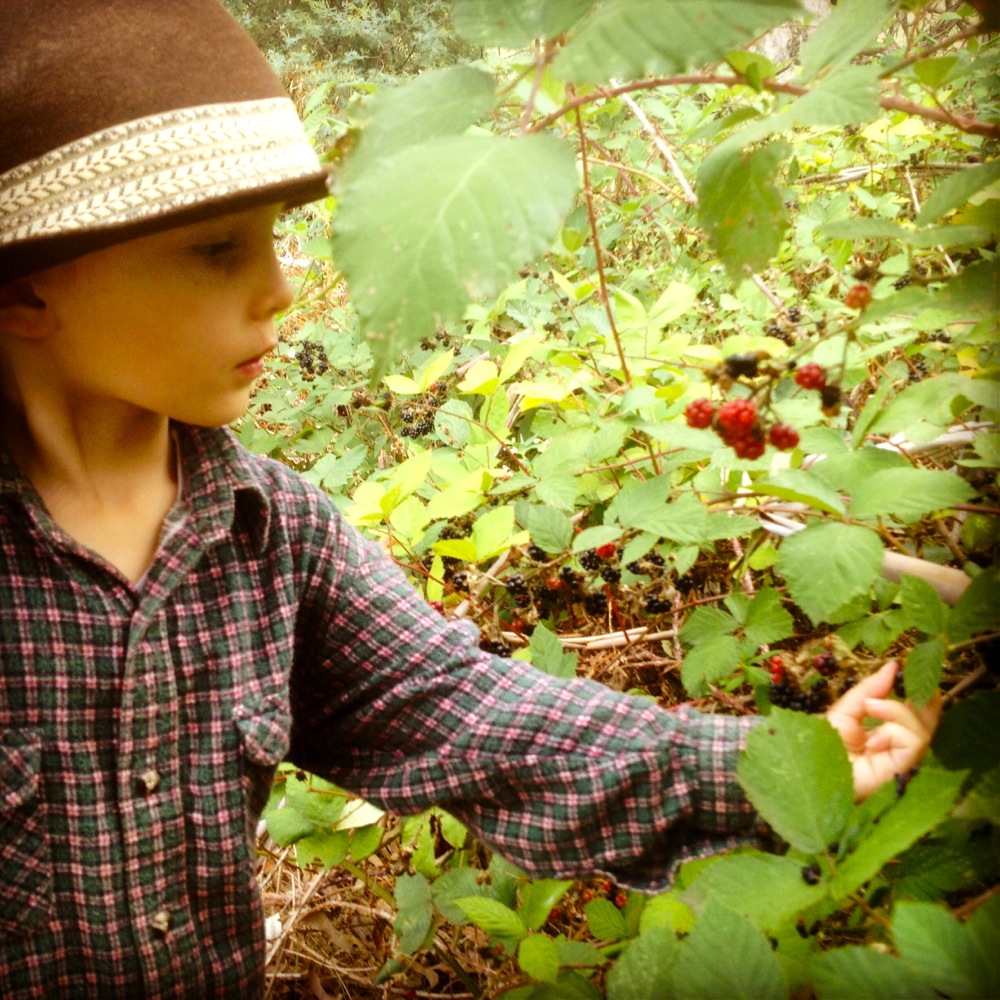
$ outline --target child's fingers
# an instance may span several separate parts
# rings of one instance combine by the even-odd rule
[[[864,679],[846,692],[832,705],[830,710],[860,719],[865,713],[865,703],[867,699],[884,698],[892,689],[898,666],[897,661],[889,661],[875,673]]]
[[[933,729],[927,725],[924,719],[907,704],[888,700],[871,700],[865,703],[869,716],[882,720],[884,724],[869,732],[866,741],[866,753],[875,753],[891,751],[897,766],[908,767],[919,761],[929,745]]]

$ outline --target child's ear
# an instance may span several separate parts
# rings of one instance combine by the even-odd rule
[[[30,278],[0,284],[0,332],[27,339],[36,339],[45,334],[48,316],[45,302],[37,295]]]

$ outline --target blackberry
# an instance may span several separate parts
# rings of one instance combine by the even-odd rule
[[[901,290],[910,284],[912,280],[912,276],[909,274],[905,274],[892,282],[892,287],[896,290]]]
[[[601,559],[597,554],[595,550],[587,550],[580,554],[579,559],[580,564],[584,569],[592,571],[600,568],[602,563]]]
[[[528,608],[532,603],[532,598],[529,592],[525,591],[518,591],[512,593],[513,602],[515,606],[520,609]]]
[[[822,652],[813,657],[812,664],[815,670],[825,678],[834,677],[837,672],[837,661],[830,652]]]
[[[913,767],[908,770],[895,776],[895,788],[897,800],[904,795],[908,785],[918,771],[918,767]]]
[[[626,569],[630,572],[636,575],[641,575],[647,572],[643,567],[643,563],[637,560],[626,564]]]
[[[829,683],[824,676],[818,680],[805,694],[805,703],[804,710],[810,713],[815,714],[823,711],[830,703]]]
[[[588,614],[595,615],[600,615],[606,613],[608,602],[607,595],[602,591],[594,591],[585,595],[583,603],[584,607]]]
[[[509,657],[512,652],[512,647],[505,641],[501,639],[495,640],[485,639],[480,642],[479,648],[484,651],[502,657]]]
[[[804,881],[809,885],[814,885],[818,884],[821,878],[821,870],[818,864],[814,864],[801,868],[801,874]]]
[[[324,349],[320,344],[307,340],[300,343],[296,351],[296,357],[301,371],[308,381],[318,375],[322,375],[328,372],[330,368],[329,361]]]
[[[756,378],[758,374],[758,363],[760,359],[757,353],[740,353],[727,356],[722,360],[726,374],[733,379],[741,377]]]
[[[559,574],[562,579],[568,586],[577,586],[581,580],[581,574],[577,573],[572,567],[565,565],[560,568]]]
[[[527,593],[528,587],[527,582],[522,574],[516,573],[506,578],[505,583],[506,588],[513,594],[520,593]]]
[[[654,550],[647,553],[644,557],[645,561],[655,566],[660,567],[665,566],[665,558],[658,552]]]
[[[413,424],[417,418],[417,411],[412,406],[405,406],[400,412],[400,420],[405,424]]]
[[[841,388],[837,385],[827,385],[821,388],[820,393],[821,409],[824,414],[831,417],[836,416],[840,411],[842,399],[842,393]]]
[[[799,306],[792,306],[788,308],[787,313],[789,320],[794,323],[798,323],[801,319],[801,310]]]
[[[600,571],[601,578],[606,582],[610,584],[614,584],[619,582],[621,578],[621,572],[618,568],[610,566],[604,566]]]
[[[528,546],[526,551],[529,559],[535,562],[544,562],[548,561],[548,554],[537,545],[532,544]]]
[[[455,591],[462,593],[469,593],[469,574],[465,571],[459,571],[452,576],[451,585]]]
[[[657,595],[648,595],[645,601],[645,612],[652,615],[662,614],[671,610],[673,604],[669,600]]]
[[[783,708],[793,708],[796,701],[800,693],[794,683],[788,680],[784,680],[771,683],[769,689],[769,696],[771,704],[776,707]]]

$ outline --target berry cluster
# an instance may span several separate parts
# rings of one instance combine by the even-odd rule
[[[305,340],[298,345],[295,356],[304,379],[311,382],[316,376],[322,376],[330,370],[329,360],[323,346],[313,341]]]
[[[403,426],[400,431],[401,436],[405,437],[416,438],[431,432],[434,428],[434,418],[437,408],[447,399],[447,386],[445,382],[437,381],[424,394],[401,408],[399,416]]]
[[[717,409],[706,397],[692,401],[686,409],[685,416],[689,426],[697,428],[713,427],[724,443],[732,447],[739,458],[756,459],[763,454],[768,440],[778,450],[792,450],[799,444],[799,433],[789,425],[778,423],[766,430],[758,414],[754,401],[747,398],[737,398],[726,401]]]
[[[795,373],[794,379],[799,386],[808,390],[819,390],[822,413],[828,416],[835,416],[839,413],[843,396],[841,388],[837,385],[827,384],[827,372],[823,367],[815,363],[809,363],[799,367]]]
[[[773,656],[770,662],[770,677],[769,696],[772,706],[810,713],[822,712],[830,704],[830,694],[829,683],[826,677],[822,676],[806,689],[801,688],[795,678],[788,673],[780,656]]]
[[[871,291],[868,285],[863,283],[859,283],[850,287],[846,293],[843,300],[845,305],[849,308],[860,310],[865,309],[872,301]]]

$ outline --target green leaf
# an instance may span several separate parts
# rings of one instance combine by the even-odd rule
[[[685,688],[692,697],[698,697],[708,693],[708,684],[720,681],[732,674],[741,663],[741,641],[734,636],[719,636],[701,643],[686,654],[681,671],[681,678]]]
[[[747,272],[761,269],[778,253],[787,225],[787,215],[782,194],[774,180],[781,164],[790,154],[791,148],[787,142],[773,142],[763,147],[749,150],[720,147],[703,161],[698,173],[699,216],[732,280],[744,278]]]
[[[466,919],[464,911],[455,904],[455,900],[475,896],[487,896],[486,887],[480,884],[481,873],[476,869],[465,867],[448,869],[432,883],[432,895],[434,905],[444,918],[454,924],[462,924]]]
[[[620,910],[609,900],[602,898],[596,898],[585,904],[584,911],[589,931],[593,937],[599,941],[618,941],[628,936],[625,920]]]
[[[301,838],[296,844],[296,858],[302,866],[308,865],[314,859],[318,859],[325,868],[331,868],[342,863],[348,853],[351,838],[347,831],[318,830]]]
[[[281,808],[270,811],[267,816],[267,822],[268,834],[278,845],[285,846],[292,844],[316,830],[316,823],[293,808]]]
[[[556,677],[567,678],[575,676],[577,663],[577,653],[565,651],[558,637],[544,625],[539,622],[529,640],[532,657],[532,663],[537,669]]]
[[[848,602],[867,593],[870,586],[881,574],[883,559],[882,543],[874,532],[864,527],[831,522],[812,525],[783,540],[779,552],[777,568],[787,581],[791,597],[816,624],[829,619]]]
[[[880,817],[877,825],[871,824],[853,852],[841,862],[830,886],[831,896],[840,899],[854,892],[876,875],[885,864],[896,857],[946,818],[951,811],[960,789],[965,774],[931,768],[924,766],[910,782],[903,797]]]
[[[347,177],[358,176],[372,167],[375,161],[391,157],[407,149],[436,137],[459,135],[486,114],[493,105],[495,82],[491,74],[467,65],[459,65],[424,73],[397,86],[382,90],[373,97],[368,107],[368,119],[356,151],[346,163]]]
[[[560,962],[558,947],[555,940],[543,934],[534,934],[522,939],[518,947],[518,963],[523,972],[540,982],[555,983],[558,977]]]
[[[794,618],[784,607],[779,594],[771,588],[761,588],[754,596],[749,606],[744,624],[744,628],[747,640],[754,646],[781,641],[794,633]]]
[[[893,930],[897,947],[904,962],[921,979],[941,994],[951,997],[978,997],[995,996],[1000,985],[997,975],[998,966],[996,958],[998,938],[994,937],[989,957],[978,952],[975,941],[965,925],[956,920],[949,911],[940,906],[921,902],[901,902],[896,907],[893,918]]]
[[[847,239],[851,240],[866,239],[904,239],[907,234],[907,230],[899,224],[888,220],[876,218],[854,218],[830,222],[823,225],[818,229],[821,235],[836,239]]]
[[[910,624],[925,634],[934,635],[944,632],[949,610],[931,584],[922,578],[905,574],[901,580],[899,595],[900,604]]]
[[[720,637],[732,634],[737,629],[737,622],[731,615],[717,608],[706,606],[696,608],[690,615],[680,630],[679,636],[685,644],[694,646]]]
[[[851,767],[841,738],[826,719],[775,708],[769,717],[752,731],[738,763],[737,776],[749,799],[776,832],[798,850],[811,854],[822,853],[830,843],[839,840],[852,807],[854,793]]]
[[[795,0],[728,0],[722,3],[693,0],[608,0],[581,24],[554,64],[555,72],[564,79],[583,82],[604,81],[609,77],[640,78],[649,74],[678,72],[693,66],[704,66],[721,60],[729,49],[740,47],[766,29],[795,16],[800,10]]]
[[[1000,630],[1000,603],[997,599],[997,595],[1000,591],[1000,567],[990,567],[977,575],[959,600],[952,609],[948,617],[947,633],[952,642],[959,642],[984,633]]]
[[[927,379],[909,386],[882,408],[869,427],[869,433],[892,434],[901,431],[908,432],[922,421],[938,427],[946,427],[953,422],[954,416],[952,409],[955,397],[976,391],[971,380],[955,373],[945,373],[932,379]],[[947,290],[961,276],[945,286]]]
[[[784,1000],[788,992],[777,958],[765,936],[743,917],[717,902],[710,902],[681,946],[681,955],[675,970],[676,991],[678,995],[695,1000],[737,1000]]]
[[[673,932],[666,928],[652,928],[635,939],[609,972],[607,978],[607,1000],[637,1000],[641,998],[665,998],[674,996],[673,979],[673,970],[679,958],[679,944]]]
[[[468,920],[489,934],[499,937],[520,940],[527,935],[528,930],[520,916],[511,909],[498,901],[492,899],[472,896],[454,900],[455,904],[464,912]]]
[[[912,521],[957,503],[968,502],[976,495],[975,490],[963,479],[955,474],[943,471],[920,468],[900,468],[875,473],[855,487],[850,506],[852,516],[858,518],[872,518],[890,515],[902,521]]]
[[[349,854],[354,861],[363,860],[378,850],[381,844],[383,832],[380,826],[376,824],[371,824],[353,830],[350,834]]]
[[[697,909],[715,901],[744,916],[755,926],[765,931],[772,931],[793,915],[809,908],[826,898],[825,885],[810,885],[802,877],[802,860],[752,850],[741,853],[724,856],[714,861],[700,873],[683,895],[684,900]]]
[[[573,884],[571,881],[547,879],[538,879],[527,883],[522,889],[519,895],[519,906],[517,911],[529,929],[537,930],[546,922],[552,909],[556,906]]]
[[[820,21],[803,46],[800,55],[802,71],[801,78],[806,81],[814,79],[822,73],[850,63],[853,58],[871,43],[892,14],[891,10],[867,0],[842,0],[827,17]]]
[[[917,225],[925,225],[936,221],[952,211],[966,205],[973,195],[1000,178],[1000,161],[995,161],[960,170],[943,179],[925,201],[916,218]]]
[[[926,704],[939,688],[945,660],[946,646],[943,636],[937,635],[915,645],[907,655],[904,668],[904,683],[906,696],[917,708]]]
[[[375,357],[376,376],[384,373],[404,351],[439,326],[460,318],[471,300],[496,294],[516,277],[518,269],[546,248],[570,205],[578,181],[572,152],[552,136],[536,135],[507,139],[482,135],[464,135],[431,139],[370,167],[347,184],[338,206],[331,252],[350,284],[353,301]]]
[[[753,482],[753,492],[767,496],[774,496],[787,501],[806,504],[815,509],[830,513],[841,515],[847,513],[844,504],[837,492],[829,487],[822,479],[807,471],[789,469],[762,481]]]
[[[1000,758],[1000,727],[996,724],[1000,715],[1000,691],[978,691],[951,707],[944,715],[933,744],[934,754],[945,766],[953,770],[968,769],[971,773],[971,778],[977,780],[994,767]]]
[[[879,79],[880,67],[852,65],[842,68],[819,81],[805,94],[799,97],[776,117],[780,119],[787,117],[797,126],[823,125],[845,125],[870,121],[878,115],[879,107],[880,83]]]
[[[573,524],[570,518],[561,511],[549,506],[535,505],[528,510],[526,527],[534,544],[549,554],[558,554],[568,550],[573,536]]]
[[[862,946],[848,946],[815,955],[810,964],[820,1000],[900,1000],[903,996],[909,1000],[936,1000],[937,995],[929,985],[910,972],[899,958]]]
[[[982,995],[1000,995],[1000,953],[995,945],[1000,936],[1000,897],[995,896],[978,908],[966,924],[966,930],[977,952],[977,985],[974,991]]]
[[[476,0],[453,0],[452,17],[455,30],[461,37],[478,45],[515,49],[527,47],[536,39],[548,39],[560,35],[569,29],[593,6],[593,0]]]
[[[475,544],[478,562],[493,558],[502,551],[506,551],[510,546],[514,532],[514,512],[512,507],[502,506],[487,511],[476,519],[471,536]]]
[[[422,946],[431,928],[433,913],[431,888],[426,878],[419,874],[411,875],[404,874],[397,877],[395,884],[395,896],[398,913],[393,926],[399,941],[399,950],[405,954],[413,954]]]

